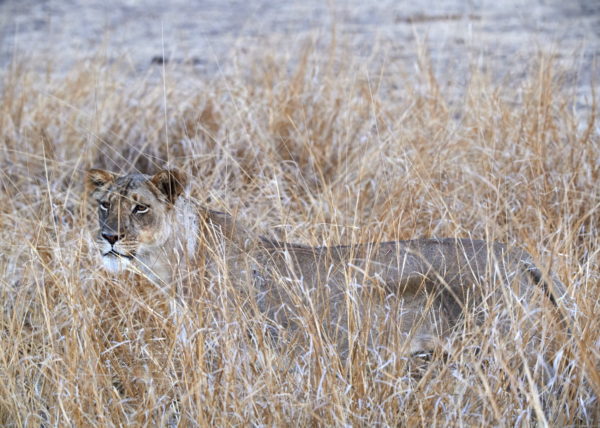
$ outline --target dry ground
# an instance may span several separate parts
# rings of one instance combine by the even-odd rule
[[[309,43],[290,60],[270,50],[239,55],[226,73],[201,79],[171,63],[132,78],[126,65],[95,59],[75,63],[67,74],[41,73],[34,59],[15,63],[4,72],[0,100],[0,304],[0,425],[106,426],[127,424],[238,425],[473,426],[600,425],[600,300],[599,266],[600,140],[595,104],[591,98],[583,110],[576,109],[575,92],[564,84],[565,71],[546,53],[530,58],[527,74],[518,81],[495,81],[479,67],[471,66],[467,85],[458,89],[438,82],[421,50],[417,70],[408,72],[393,62],[376,71],[348,52],[333,46],[323,49]],[[114,278],[99,270],[95,250],[89,246],[91,216],[83,190],[83,172],[91,166],[152,172],[166,164],[179,167],[192,177],[192,194],[213,208],[232,212],[251,229],[279,239],[318,245],[437,236],[473,237],[520,244],[563,279],[580,310],[572,314],[571,335],[555,325],[531,355],[524,355],[518,330],[504,336],[480,326],[454,337],[454,353],[407,356],[358,343],[349,359],[341,359],[316,329],[308,327],[300,344],[272,343],[262,333],[260,319],[251,317],[245,308],[226,305],[228,281],[208,289],[201,277],[196,280],[202,296],[187,309],[194,337],[182,344],[166,308],[174,296],[160,292],[137,277]]]

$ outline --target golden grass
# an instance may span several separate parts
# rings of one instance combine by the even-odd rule
[[[383,426],[600,425],[600,299],[600,235],[600,138],[594,101],[580,112],[557,64],[547,55],[533,60],[524,80],[497,82],[475,67],[465,88],[440,85],[423,56],[419,73],[409,74],[393,63],[375,69],[344,53],[308,48],[291,61],[274,54],[250,54],[212,78],[197,76],[183,65],[151,70],[144,77],[100,60],[77,63],[67,74],[38,70],[21,60],[4,73],[0,99],[0,200],[0,425],[107,426],[129,424],[150,425],[180,422],[184,426],[266,425]],[[122,172],[138,170],[151,173],[168,162],[193,176],[192,194],[211,207],[232,212],[251,229],[279,239],[316,245],[441,236],[459,236],[518,243],[563,279],[578,306],[570,338],[554,328],[562,341],[549,360],[543,351],[532,361],[519,352],[518,341],[478,328],[456,337],[457,351],[449,355],[407,356],[358,344],[350,358],[343,360],[309,323],[302,343],[289,347],[267,340],[259,317],[226,304],[228,282],[200,290],[200,296],[187,310],[194,338],[182,344],[167,309],[172,298],[136,277],[112,278],[101,270],[88,242],[95,220],[86,209],[82,175],[88,167],[105,167]]]

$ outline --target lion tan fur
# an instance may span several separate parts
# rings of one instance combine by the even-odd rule
[[[106,268],[114,272],[130,268],[140,270],[156,283],[171,284],[184,271],[197,268],[217,283],[226,279],[251,296],[255,305],[275,328],[301,327],[306,318],[302,315],[309,308],[318,316],[314,327],[333,337],[343,336],[350,323],[369,325],[383,318],[410,339],[405,350],[414,351],[433,346],[464,318],[465,308],[500,303],[521,306],[527,314],[536,302],[546,301],[558,307],[568,299],[566,287],[554,274],[540,271],[526,251],[499,243],[468,239],[442,238],[360,244],[350,246],[312,247],[271,240],[252,233],[240,225],[232,216],[194,204],[182,194],[186,181],[184,175],[174,170],[164,170],[153,176],[131,174],[120,177],[106,171],[92,170],[87,174],[90,193],[98,204],[100,228],[96,239]],[[371,339],[378,333],[372,330],[368,334]]]

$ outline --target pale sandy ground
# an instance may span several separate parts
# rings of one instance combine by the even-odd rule
[[[397,1],[383,0],[365,1],[273,0],[231,1],[205,0],[192,1],[178,0],[61,0],[0,0],[0,70],[7,68],[13,58],[25,59],[33,58],[41,71],[63,72],[76,60],[101,56],[128,64],[134,76],[144,74],[151,66],[160,70],[158,58],[167,57],[171,63],[183,64],[177,72],[207,75],[226,72],[241,51],[263,49],[286,53],[291,61],[300,54],[301,44],[308,39],[327,47],[334,35],[337,43],[380,73],[379,64],[385,64],[384,73],[419,72],[417,57],[418,46],[424,46],[430,56],[436,77],[442,85],[449,82],[455,91],[468,81],[470,67],[486,68],[502,84],[517,84],[537,53],[555,54],[556,64],[567,71],[565,84],[576,93],[575,109],[588,113],[592,104],[592,87],[598,92],[600,77],[600,0],[457,0]]]
[[[65,0],[61,1],[17,0],[0,0],[0,58],[4,66],[15,53],[45,53],[59,56],[58,61],[67,62],[72,59],[96,54],[103,41],[108,56],[126,56],[138,68],[148,67],[152,58],[162,53],[163,45],[170,58],[192,59],[197,68],[213,71],[217,63],[225,60],[233,48],[275,43],[284,48],[291,43],[316,33],[328,38],[334,28],[339,39],[356,47],[357,54],[370,52],[373,47],[391,46],[392,57],[411,62],[416,37],[426,39],[434,62],[441,64],[463,56],[466,46],[470,52],[480,54],[502,68],[517,64],[516,53],[524,57],[540,48],[557,51],[561,58],[589,71],[595,58],[600,52],[600,0],[497,0],[395,1],[385,0],[369,1],[269,0],[235,1],[201,0],[195,1],[173,0],[120,1],[112,0]]]

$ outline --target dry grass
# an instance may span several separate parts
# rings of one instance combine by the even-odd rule
[[[600,235],[600,139],[594,103],[588,99],[589,110],[578,112],[558,66],[548,55],[532,60],[529,74],[521,81],[495,83],[476,67],[458,97],[454,87],[438,84],[423,55],[418,73],[408,74],[393,64],[374,70],[339,52],[308,48],[292,61],[268,54],[249,54],[214,78],[196,76],[184,66],[167,66],[165,80],[157,67],[144,77],[128,72],[125,66],[98,62],[76,64],[68,74],[36,71],[23,60],[4,73],[0,99],[0,235],[0,425],[150,425],[180,422],[183,426],[286,425],[426,426],[553,425],[600,425],[600,316]],[[558,331],[547,332],[549,342],[561,341],[550,354],[541,342],[532,360],[519,352],[518,339],[477,328],[455,338],[457,350],[449,355],[405,356],[357,345],[359,351],[344,360],[308,325],[301,344],[294,347],[263,340],[260,318],[225,303],[228,281],[204,288],[188,311],[195,337],[182,345],[167,309],[172,295],[162,294],[139,277],[111,278],[100,269],[88,242],[90,221],[83,190],[82,172],[91,166],[152,172],[167,162],[193,175],[193,195],[213,208],[234,212],[249,228],[272,237],[315,245],[440,236],[461,236],[519,243],[564,280],[580,311],[574,315],[572,338]]]

